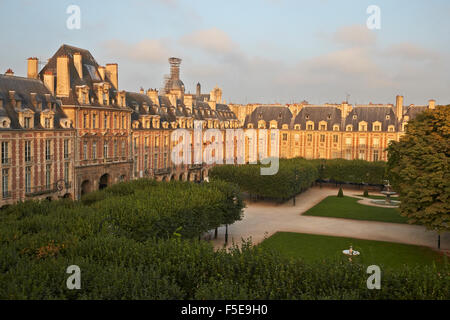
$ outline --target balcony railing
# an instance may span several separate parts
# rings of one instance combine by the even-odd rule
[[[26,196],[29,197],[37,196],[41,195],[54,193],[60,191],[64,189],[68,189],[72,186],[71,182],[66,181],[62,184],[58,183],[53,183],[48,185],[40,186],[33,186],[35,187],[26,188],[25,193]]]
[[[170,168],[159,168],[161,169],[155,169],[154,172],[156,175],[162,174],[166,174],[170,173]]]
[[[33,157],[29,156],[30,157],[25,157],[25,163],[27,163],[28,164],[33,162]]]

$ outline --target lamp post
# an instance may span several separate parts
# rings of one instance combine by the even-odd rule
[[[296,204],[296,192],[295,194],[296,189],[298,176],[298,171],[296,167],[294,170],[295,178],[294,193],[293,202],[293,206],[297,205]]]

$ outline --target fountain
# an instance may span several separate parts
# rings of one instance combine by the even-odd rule
[[[400,204],[400,201],[394,200],[391,199],[391,196],[398,194],[394,191],[393,191],[389,182],[389,180],[386,180],[385,190],[384,190],[380,192],[386,196],[387,197],[383,200],[373,200],[371,201],[372,203],[382,205],[396,207]]]

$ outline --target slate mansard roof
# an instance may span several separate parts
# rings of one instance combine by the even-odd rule
[[[367,122],[367,130],[372,131],[373,122],[381,122],[381,131],[388,131],[388,126],[393,125],[397,131],[398,129],[398,121],[396,116],[392,107],[357,107],[352,110],[346,118],[345,122],[345,126],[350,125],[354,128],[358,128],[359,122],[363,121]]]
[[[341,126],[342,118],[341,110],[339,108],[330,106],[320,106],[308,107],[309,106],[302,108],[295,118],[294,122],[294,126],[298,124],[301,129],[305,129],[308,121],[314,122],[314,127],[319,129],[319,123],[323,121],[327,122],[327,130],[333,130],[333,126],[337,124],[337,125]]]
[[[258,106],[252,113],[245,118],[244,127],[247,128],[249,123],[253,124],[253,127],[256,128],[258,127],[258,122],[262,120],[266,122],[266,127],[268,127],[270,122],[274,120],[277,121],[278,127],[280,130],[284,124],[290,125],[293,116],[289,108],[281,106]]]
[[[0,99],[3,105],[0,109],[0,117],[6,117],[10,119],[10,129],[24,129],[19,125],[18,112],[29,110],[34,111],[34,129],[44,129],[40,123],[40,114],[51,111],[54,112],[54,128],[61,130],[60,119],[68,119],[60,106],[59,102],[40,80],[14,76],[10,75],[0,75]],[[14,104],[13,101],[20,102],[20,104]]]
[[[70,90],[69,97],[61,97],[62,105],[80,105],[81,103],[77,98],[75,90],[77,86],[89,86],[89,100],[94,102],[89,104],[97,107],[120,108],[117,103],[110,103],[110,105],[105,106],[97,102],[97,97],[94,93],[94,84],[99,83],[108,83],[110,86],[109,94],[111,102],[116,96],[114,87],[112,82],[106,74],[104,80],[101,78],[99,70],[100,65],[96,61],[92,55],[88,50],[64,44],[57,51],[48,61],[48,62],[39,73],[41,79],[43,79],[43,75],[47,73],[52,73],[56,78],[57,72],[57,58],[61,56],[67,56],[69,59],[69,72]],[[82,77],[81,79],[75,67],[73,55],[80,52],[82,59]],[[57,82],[55,78],[55,86]]]

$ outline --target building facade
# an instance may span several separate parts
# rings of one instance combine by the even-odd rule
[[[244,163],[256,159],[249,157],[255,145],[257,158],[260,137],[270,137],[270,130],[278,129],[279,137],[276,147],[281,158],[303,157],[310,159],[323,158],[361,159],[371,161],[387,161],[385,150],[391,140],[398,140],[404,132],[408,121],[427,108],[435,109],[435,101],[431,99],[428,106],[403,106],[403,97],[398,96],[395,105],[361,105],[337,104],[311,105],[306,102],[288,105],[248,105],[226,104],[222,97],[222,90],[216,86],[210,93],[202,93],[201,84],[197,84],[195,94],[187,93],[180,77],[181,58],[169,58],[170,75],[166,78],[162,89],[140,89],[138,93],[119,90],[118,65],[114,63],[99,65],[88,50],[66,45],[62,45],[39,72],[38,58],[29,58],[27,77],[18,77],[10,70],[0,77],[0,103],[1,191],[0,206],[30,199],[80,198],[83,194],[106,187],[114,183],[140,178],[149,178],[161,181],[179,180],[186,181],[202,181],[215,161],[224,163],[238,163],[238,143],[242,143],[245,154]],[[244,139],[233,138],[231,146],[226,140],[228,129],[242,129]],[[180,142],[185,142],[186,148],[179,148]],[[223,153],[218,152],[218,145],[222,146]]]

